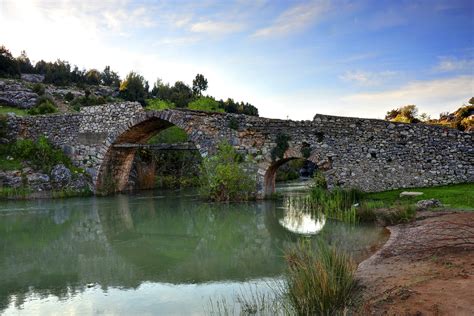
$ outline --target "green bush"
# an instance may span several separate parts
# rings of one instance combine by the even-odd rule
[[[252,198],[255,188],[255,178],[249,175],[243,168],[241,164],[242,157],[238,154],[232,146],[226,143],[221,143],[218,148],[218,153],[214,156],[204,158],[201,172],[203,175],[201,183],[201,190],[202,194],[211,200],[218,201],[237,201],[248,200]]]
[[[274,161],[278,159],[276,158],[283,159],[284,155],[284,154],[289,147],[289,143],[290,137],[287,135],[283,133],[278,133],[276,136],[276,147],[272,149],[271,154],[272,160]]]
[[[293,249],[287,250],[285,254],[285,258],[288,266],[288,271],[285,278],[287,285],[287,294],[291,305],[298,315],[333,315],[341,313],[348,304],[351,292],[355,285],[354,274],[357,266],[349,255],[342,253],[336,249],[321,242],[318,245],[316,254],[308,245],[301,245]]]
[[[33,92],[37,93],[40,97],[41,96],[45,94],[45,90],[44,86],[40,83],[35,83],[32,88]]]
[[[74,100],[74,95],[69,91],[65,96],[65,98],[64,96],[65,101],[72,102],[70,101]]]
[[[45,114],[56,113],[57,112],[57,108],[54,105],[54,104],[49,101],[45,101],[38,106],[31,108],[28,112],[29,115],[41,115]]]
[[[233,117],[231,117],[228,123],[228,127],[231,129],[236,130],[238,130],[239,126],[239,123],[237,119]]]
[[[321,171],[317,170],[316,170],[313,175],[313,181],[312,186],[315,187],[325,189],[327,189],[327,183],[326,179]]]
[[[159,99],[147,99],[146,102],[147,106],[146,107],[147,110],[158,110],[171,109],[175,108],[175,105],[172,103],[171,102]]]
[[[7,122],[7,116],[2,114],[0,114],[0,138],[2,138],[6,137],[8,129]]]
[[[210,97],[199,97],[199,98],[189,103],[188,108],[194,110],[206,111],[213,112],[219,112],[224,113],[224,109],[220,108],[219,104],[214,98]]]
[[[20,139],[13,143],[10,148],[12,156],[16,159],[28,161],[37,169],[40,169],[49,173],[54,165],[63,164],[69,168],[74,168],[69,158],[59,149],[54,149],[45,136],[42,136],[35,142],[29,139]]]

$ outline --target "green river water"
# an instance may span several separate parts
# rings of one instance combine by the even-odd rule
[[[297,201],[302,189],[300,185],[288,184],[277,188],[283,195],[283,200],[225,204],[203,202],[193,191],[144,191],[136,194],[101,197],[74,198],[60,200],[0,201],[0,314],[11,315],[201,315],[207,313],[209,301],[224,298],[231,302],[236,294],[254,291],[269,292],[269,284],[279,281],[284,270],[283,249],[303,239],[313,242],[322,239],[349,252],[359,261],[373,253],[388,237],[384,229],[369,225],[349,225],[309,215]]]

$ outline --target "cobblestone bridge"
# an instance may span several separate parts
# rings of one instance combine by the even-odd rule
[[[203,157],[215,152],[217,145],[225,139],[240,152],[253,156],[253,169],[257,182],[256,190],[260,198],[274,191],[276,169],[291,159],[305,158],[313,162],[323,171],[330,186],[356,187],[365,191],[378,191],[406,187],[430,186],[474,181],[474,157],[473,134],[464,133],[457,130],[419,124],[392,123],[380,120],[317,115],[310,121],[279,120],[233,114],[214,113],[184,110],[145,111],[138,103],[126,102],[115,104],[83,108],[80,113],[62,114],[46,116],[15,117],[10,120],[11,129],[16,136],[36,138],[44,134],[54,144],[63,149],[76,165],[85,168],[92,177],[96,191],[120,191],[125,187],[137,147],[129,144],[144,144],[154,135],[171,126],[175,125],[185,130],[189,139]],[[272,160],[271,151],[276,145],[276,136],[279,132],[289,136],[289,147],[282,159]]]

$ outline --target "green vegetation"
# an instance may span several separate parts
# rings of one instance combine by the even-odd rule
[[[168,144],[179,143],[188,141],[188,137],[185,131],[182,129],[176,126],[172,126],[162,131],[149,140],[148,144]]]
[[[284,154],[289,147],[289,143],[290,137],[287,135],[283,133],[279,132],[276,136],[276,144],[275,148],[272,149],[271,154],[272,160],[276,162],[277,158],[282,159],[283,159],[284,155]]]
[[[433,199],[438,199],[446,208],[464,210],[474,210],[474,184],[470,183],[465,184],[461,184],[435,187],[402,189],[389,191],[365,194],[364,199],[367,200],[377,201],[383,203],[387,206],[399,204],[413,204],[420,200]],[[425,194],[415,197],[400,197],[400,193],[404,191],[411,191],[422,192]]]
[[[236,130],[240,129],[239,128],[239,123],[237,119],[233,117],[231,117],[229,121],[227,126],[231,129]]]
[[[189,103],[188,108],[194,110],[206,111],[213,112],[219,112],[223,113],[224,109],[219,107],[219,103],[213,98],[209,97],[199,97],[199,98]]]
[[[147,106],[146,107],[147,110],[159,110],[172,109],[176,106],[168,101],[166,101],[159,99],[147,99],[146,102]]]
[[[355,285],[354,274],[357,266],[349,255],[340,252],[335,248],[330,247],[324,243],[320,242],[317,249],[316,253],[308,245],[303,245],[287,251],[285,256],[288,267],[288,271],[286,277],[287,294],[291,305],[297,315],[333,315],[341,313],[347,305],[349,301],[351,292]]]
[[[0,77],[5,77],[16,78],[20,77],[20,69],[18,63],[12,55],[10,51],[4,46],[2,46],[4,45],[0,46]]]
[[[44,96],[40,96],[37,100],[35,107],[29,109],[27,113],[30,115],[39,115],[55,113],[58,111],[55,105],[53,100],[51,98]]]
[[[37,93],[40,97],[41,96],[45,94],[45,90],[44,85],[43,85],[40,83],[37,83],[33,84],[32,88],[33,92]]]
[[[394,122],[413,123],[417,123],[421,122],[426,124],[443,126],[447,127],[456,128],[462,131],[469,130],[474,128],[474,121],[471,116],[474,115],[474,96],[468,101],[468,105],[464,104],[452,113],[447,112],[445,113],[441,113],[439,119],[431,119],[430,116],[425,113],[418,115],[418,110],[416,105],[407,105],[387,112],[385,119]]]
[[[214,201],[237,201],[248,200],[253,198],[255,187],[255,178],[245,171],[242,164],[243,159],[235,150],[232,146],[226,143],[220,143],[217,154],[213,156],[204,158],[201,173],[203,175],[201,185],[201,191],[204,196]]]
[[[28,114],[27,111],[28,110],[21,109],[0,104],[0,115],[2,114],[13,113],[19,116],[24,116]]]
[[[206,78],[201,74],[197,74],[194,80],[193,81],[193,85],[192,89],[194,94],[198,96],[201,96],[203,91],[207,90],[208,84],[208,82]]]
[[[294,159],[296,160],[291,160],[286,163],[278,168],[278,170],[276,174],[276,180],[277,182],[295,180],[299,178],[300,176],[299,170],[303,167],[304,161],[305,160],[298,159]]]
[[[361,198],[361,192],[355,189],[349,190],[345,190],[340,188],[336,188],[331,191],[317,186],[313,186],[310,191],[309,200],[311,207],[314,212],[322,213],[329,218],[349,223],[356,223],[360,220],[357,215],[357,210],[354,204],[359,202]]]
[[[76,172],[82,172],[82,170],[75,168],[68,157],[64,154],[62,150],[53,148],[47,139],[43,135],[35,142],[29,139],[18,139],[13,143],[0,145],[0,168],[3,170],[9,170],[20,169],[22,162],[27,161],[29,165],[38,170],[42,170],[49,173],[54,165],[58,164],[62,164]]]
[[[128,101],[137,101],[144,106],[146,105],[145,99],[146,99],[148,92],[148,82],[144,78],[144,77],[134,72],[130,72],[125,79],[120,85],[120,97]]]

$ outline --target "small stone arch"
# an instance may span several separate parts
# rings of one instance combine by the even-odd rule
[[[173,115],[164,111],[157,112],[153,111],[149,111],[133,117],[128,123],[123,125],[119,128],[105,140],[100,150],[102,157],[95,180],[95,185],[96,193],[103,193],[103,194],[123,191],[127,184],[129,175],[137,149],[136,147],[115,147],[115,145],[124,144],[144,144],[155,135],[164,130],[172,126],[176,126],[183,129],[186,133],[190,141],[195,144],[201,155],[205,156],[209,148],[199,143],[202,141],[202,133],[194,133],[193,129],[186,125],[182,118]]]
[[[330,170],[332,167],[332,159],[323,159],[316,154],[317,153],[312,153],[308,158],[304,157],[301,155],[297,155],[291,156],[285,155],[285,157],[271,162],[267,168],[264,174],[263,186],[264,188],[264,196],[268,196],[275,192],[275,185],[276,175],[278,168],[289,161],[298,159],[307,160],[313,162],[317,166],[319,170],[324,172]],[[286,153],[293,152],[298,152],[294,150],[290,150]]]

